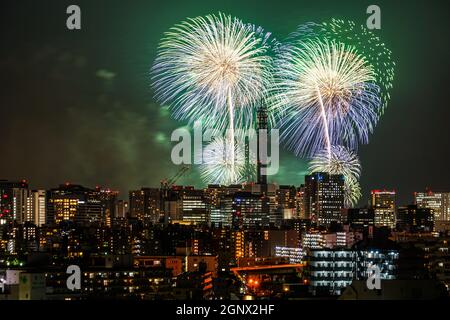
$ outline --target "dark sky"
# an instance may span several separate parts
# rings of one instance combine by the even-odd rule
[[[282,1],[225,0],[221,1],[74,1],[40,1],[2,0],[0,6],[1,43],[0,48],[0,178],[29,180],[32,188],[50,188],[67,181],[88,186],[102,185],[120,190],[124,199],[129,189],[159,184],[161,178],[172,176],[178,169],[170,160],[171,143],[169,139],[172,130],[184,124],[170,119],[168,112],[154,101],[147,72],[155,57],[157,44],[164,31],[185,18],[221,11],[262,26],[281,40],[303,22],[328,20],[333,17],[353,20],[365,25],[367,5],[377,4],[381,7],[382,28],[378,33],[393,52],[397,65],[392,98],[369,143],[359,150],[363,168],[362,180],[363,194],[362,202],[367,201],[369,190],[376,188],[393,188],[398,191],[400,204],[412,201],[412,191],[428,188],[450,190],[449,150],[450,120],[448,71],[449,67],[450,10],[446,1]],[[282,184],[302,184],[306,163],[285,151],[281,155],[281,172],[271,180]],[[66,30],[66,6],[79,3],[82,11],[82,31]],[[178,183],[201,185],[196,169],[192,171]]]

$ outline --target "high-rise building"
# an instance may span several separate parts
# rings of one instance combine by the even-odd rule
[[[382,207],[386,207],[395,208],[396,195],[396,191],[382,190],[372,190],[371,193],[371,205],[373,208]]]
[[[110,227],[113,219],[116,215],[116,205],[118,200],[118,196],[119,192],[115,191],[105,188],[96,187],[95,192],[101,203],[101,211],[102,209],[101,220],[102,224]]]
[[[212,226],[216,226],[231,227],[233,220],[233,195],[222,195],[218,201],[214,205],[210,205],[210,221]]]
[[[396,207],[395,203],[396,199],[396,191],[380,190],[371,190],[371,206],[374,210],[374,222],[376,227],[388,227],[392,229],[395,228],[396,222]]]
[[[263,224],[267,224],[271,223],[276,224],[281,223],[282,217],[282,213],[277,210],[276,196],[276,192],[278,188],[278,185],[273,183],[265,183],[261,184],[257,183],[258,184],[249,184],[244,186],[244,191],[250,193],[254,196],[259,198],[261,207],[260,211],[260,215],[264,218]]]
[[[348,208],[347,219],[347,223],[348,223],[354,228],[367,228],[374,225],[375,209],[373,208],[350,208],[349,210]]]
[[[307,219],[306,215],[305,200],[305,186],[303,185],[298,188],[297,187],[296,200],[296,205],[297,217],[301,219]]]
[[[102,213],[102,202],[98,194],[95,190],[89,189],[82,186],[67,183],[47,192],[47,221],[50,223],[59,223],[63,221],[70,221],[82,224],[85,223],[101,223]]]
[[[276,206],[275,210],[280,212],[283,219],[293,219],[297,218],[296,201],[297,189],[293,186],[280,186],[276,191]]]
[[[122,200],[118,200],[116,204],[116,208],[115,213],[116,214],[115,218],[125,218],[127,217],[128,209],[128,202],[126,202]]]
[[[401,230],[411,232],[415,232],[422,231],[429,232],[433,231],[434,227],[434,216],[433,211],[429,208],[420,208],[416,205],[411,205],[404,207],[399,207],[397,215],[397,227]]]
[[[46,224],[46,215],[47,217],[46,208],[46,191],[44,190],[33,190],[32,192],[33,214],[33,220],[31,220],[35,225],[39,227],[45,224]]]
[[[236,192],[233,197],[233,208],[232,225],[234,229],[239,229],[243,227],[252,227],[265,225],[269,225],[269,216],[263,212],[263,198],[259,195],[248,192]]]
[[[159,222],[162,217],[161,210],[161,190],[158,188],[142,188],[139,190],[130,191],[129,196],[129,200],[130,216],[139,220],[155,223]]]
[[[320,225],[329,225],[333,222],[341,222],[341,211],[344,207],[344,177],[341,175],[336,175],[320,172],[305,176],[305,205],[307,217],[318,223]]]
[[[22,224],[26,216],[26,205],[27,199],[29,195],[28,184],[25,180],[17,182],[4,180],[0,180],[0,224],[6,224],[4,223],[15,221]]]
[[[435,221],[450,221],[450,192],[434,192],[429,190],[425,192],[414,192],[414,202],[418,208],[429,208],[432,212],[434,216]]]
[[[198,190],[185,188],[182,190],[180,190],[180,205],[181,215],[183,222],[194,224],[207,224],[209,221],[209,216],[208,205],[205,198],[203,190]]]
[[[449,222],[450,220],[450,192],[445,192],[447,193],[443,193],[442,207],[442,211],[441,216],[442,214],[443,221]]]

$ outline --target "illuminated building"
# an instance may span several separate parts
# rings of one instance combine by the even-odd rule
[[[127,217],[128,209],[128,202],[126,202],[122,200],[118,200],[116,204],[116,207],[115,211],[116,215],[115,217],[120,218],[125,218]]]
[[[323,234],[320,232],[316,230],[310,230],[312,231],[303,232],[301,238],[301,244],[302,248],[307,249],[320,249],[324,247],[324,243]]]
[[[249,199],[254,199],[255,209],[253,215],[255,219],[254,221],[246,221],[250,224],[246,224],[246,226],[255,225],[255,223],[260,225],[279,224],[281,223],[283,217],[283,213],[279,209],[277,202],[277,193],[278,185],[272,183],[266,184],[268,183],[256,184],[252,184],[244,185],[244,192],[236,193],[235,192],[235,196],[239,194],[244,197],[246,197],[251,201],[253,201]]]
[[[221,201],[220,207],[211,208],[210,211],[210,221],[212,226],[217,226],[215,227],[224,226],[230,227],[232,224],[232,200],[233,199],[229,198],[227,199],[223,199],[223,201]]]
[[[396,204],[395,206],[396,193],[395,191],[379,190],[371,190],[371,206],[374,210],[374,223],[376,227],[388,227],[392,229],[396,227]]]
[[[180,206],[182,221],[186,223],[195,224],[207,224],[209,221],[209,217],[208,206],[205,199],[203,190],[188,189],[184,189],[180,191]]]
[[[305,202],[305,188],[303,184],[301,187],[297,188],[296,199],[295,198],[296,204],[297,217],[301,219],[307,219],[306,213]]]
[[[22,224],[26,216],[26,202],[29,195],[28,185],[26,181],[15,182],[4,180],[0,180],[0,224],[6,224],[4,223],[15,221]]]
[[[302,248],[307,249],[322,249],[327,248],[331,249],[338,248],[350,248],[355,242],[355,235],[352,231],[329,232],[314,230],[302,232],[301,244]]]
[[[160,189],[156,188],[142,188],[139,190],[129,191],[129,204],[130,216],[138,219],[139,220],[155,223],[159,222],[161,217],[160,213],[161,209],[161,193]]]
[[[308,251],[307,260],[308,279],[310,284],[310,290],[313,295],[327,294],[340,295],[343,289],[350,285],[354,277],[354,259],[355,253],[351,250],[344,250],[340,249],[332,250],[318,249]]]
[[[233,204],[232,211],[233,209],[232,225],[234,229],[238,229],[243,227],[247,228],[256,226],[269,225],[269,217],[263,213],[263,200],[261,196],[248,192],[238,192],[233,195]]]
[[[276,210],[280,211],[283,214],[281,215],[283,219],[293,219],[297,218],[296,201],[297,191],[294,186],[280,186],[276,191]],[[275,220],[270,222],[276,222]]]
[[[313,295],[318,295],[323,294],[340,295],[347,286],[351,284],[354,279],[367,279],[369,272],[368,266],[377,266],[380,271],[380,279],[385,280],[397,279],[397,267],[399,256],[398,251],[394,249],[360,248],[357,249],[323,249],[309,250],[306,257],[307,263],[307,272],[310,285],[310,290]]]
[[[290,247],[276,246],[275,249],[275,257],[283,257],[288,258],[290,264],[297,264],[302,262],[304,258],[305,254],[305,252],[300,248],[294,247]]]
[[[239,258],[244,257],[245,249],[245,243],[244,232],[242,231],[233,231],[232,235],[233,239],[234,249],[234,258],[236,262]]]
[[[112,220],[116,215],[116,208],[117,200],[119,192],[108,189],[104,189],[96,186],[95,193],[96,197],[100,200],[101,208],[101,223],[108,226],[111,226]]]
[[[85,223],[100,223],[102,216],[102,202],[97,192],[79,185],[73,185],[68,183],[57,188],[51,189],[47,194],[47,218],[48,222],[52,222],[59,223],[63,221],[70,221],[82,224]]]
[[[434,227],[434,215],[432,209],[428,208],[420,208],[415,205],[411,205],[404,207],[399,207],[397,212],[397,226],[400,230],[412,232],[429,232],[433,231]]]
[[[46,222],[46,215],[47,217],[46,208],[46,191],[44,190],[35,190],[33,191],[32,192],[33,210],[33,214],[34,224],[39,227],[45,224]]]
[[[334,175],[326,173],[313,173],[313,174],[305,176],[305,200],[306,216],[319,224],[328,226],[333,222],[341,222],[341,211],[344,207],[344,179],[342,175]]]
[[[185,262],[185,272],[210,272],[214,278],[217,276],[218,258],[217,256],[197,255],[190,255],[185,257],[186,261]]]
[[[348,208],[347,219],[347,223],[349,223],[352,227],[353,228],[367,228],[371,226],[374,226],[375,220],[375,209],[373,208],[350,208],[349,210]]]
[[[398,249],[386,248],[366,247],[354,251],[355,261],[356,279],[361,280],[367,279],[369,275],[374,271],[369,271],[369,266],[377,266],[380,271],[380,278],[383,280],[393,280],[397,278],[398,274],[398,263],[400,255]]]
[[[416,204],[418,208],[427,208],[431,209],[434,216],[434,221],[450,221],[450,192],[433,192],[429,190],[425,192],[414,192],[414,204]]]
[[[372,190],[371,193],[371,206],[374,208],[380,207],[384,207],[395,208],[396,195],[396,191],[378,190]]]
[[[79,299],[83,297],[120,299],[132,297],[136,299],[154,299],[159,297],[170,298],[170,293],[169,289],[172,285],[172,270],[167,269],[163,266],[155,266],[143,268],[135,268],[128,266],[96,267],[85,268],[82,272],[81,279],[81,291],[70,291],[66,286],[67,275],[65,269],[60,271],[49,270],[46,274],[46,284],[48,291],[46,295],[47,299],[53,300],[62,299]]]
[[[24,214],[22,222],[29,222],[33,223],[38,226],[43,226],[46,222],[46,190],[34,190],[32,191],[28,191],[24,194],[25,198],[24,199],[25,203],[24,208]]]

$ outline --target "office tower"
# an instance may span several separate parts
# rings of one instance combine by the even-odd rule
[[[0,224],[6,224],[4,223],[15,221],[19,223],[23,223],[26,215],[26,202],[29,195],[28,184],[25,180],[17,182],[4,180],[0,180]]]
[[[184,188],[179,192],[180,196],[180,202],[179,207],[181,211],[181,217],[183,222],[193,224],[207,224],[209,221],[209,215],[208,206],[204,194],[204,190],[196,190],[192,188]]]
[[[411,205],[404,207],[399,207],[397,213],[397,228],[403,231],[414,232],[429,232],[433,231],[434,227],[434,215],[432,209],[428,208],[420,208],[416,205]]]
[[[447,193],[443,193],[442,205],[442,209],[441,214],[443,221],[445,221],[449,222],[450,220],[450,192],[445,192]]]
[[[210,207],[210,221],[212,226],[232,227],[233,217],[233,195],[222,195],[215,205]]]
[[[344,207],[344,177],[341,175],[335,175],[327,173],[319,173],[321,172],[305,176],[305,200],[306,216],[319,224],[328,226],[333,222],[341,222],[341,211]]]
[[[33,220],[35,225],[39,227],[45,224],[46,224],[46,215],[47,217],[46,208],[46,191],[44,190],[33,190],[32,192]]]
[[[388,227],[392,229],[395,228],[396,222],[396,205],[395,207],[396,191],[380,190],[371,190],[371,206],[374,210],[374,222],[376,227]]]
[[[373,208],[380,207],[386,207],[395,208],[396,193],[395,191],[381,190],[372,190],[371,193],[371,205]]]
[[[267,223],[271,222],[274,223],[281,223],[282,217],[282,213],[277,210],[276,196],[276,192],[278,189],[278,185],[273,183],[267,184],[248,184],[243,187],[244,191],[256,196],[260,197],[261,207],[261,216],[263,216],[265,221],[267,218]],[[266,221],[263,222],[266,223]]]
[[[347,219],[347,223],[351,225],[353,229],[354,228],[367,228],[371,226],[374,226],[375,220],[375,209],[373,208],[350,208],[349,210],[348,208]]]
[[[297,189],[293,186],[280,186],[276,191],[276,195],[275,202],[276,206],[275,210],[279,211],[281,213],[282,219],[293,219],[297,218],[296,201]]]
[[[161,190],[158,188],[142,188],[139,190],[129,191],[129,204],[130,216],[139,220],[149,222],[156,223],[160,221],[161,217],[162,200],[161,196]]]
[[[434,192],[430,190],[425,191],[427,192],[414,192],[414,204],[416,204],[418,208],[427,208],[431,209],[434,216],[435,221],[450,221],[450,209],[449,205],[450,197],[450,193],[446,192]]]
[[[111,190],[107,188],[95,187],[95,193],[100,201],[101,207],[101,222],[102,224],[110,227],[112,222],[112,218],[116,217],[115,209],[116,211],[116,204],[118,200],[118,196],[119,192]]]
[[[125,218],[127,217],[128,209],[128,202],[126,202],[122,200],[118,200],[116,204],[115,214],[116,214],[115,218]]]
[[[296,210],[297,214],[296,214],[299,219],[307,219],[306,215],[305,200],[305,187],[306,186],[302,185],[298,188],[297,187],[296,200],[295,198],[296,204]]]
[[[233,229],[240,229],[243,227],[247,228],[252,227],[265,225],[269,225],[269,217],[263,210],[263,202],[264,200],[262,196],[248,192],[236,192],[233,197],[233,204],[232,211],[233,209],[232,223]]]
[[[68,221],[75,222],[80,224],[91,223],[100,223],[102,215],[102,202],[98,194],[95,190],[89,189],[82,186],[67,183],[51,190],[47,191],[47,216],[48,222],[61,223],[59,222]]]

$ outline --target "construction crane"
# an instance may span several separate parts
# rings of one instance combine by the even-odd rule
[[[181,178],[190,168],[191,167],[187,165],[183,165],[179,170],[172,178],[168,179],[167,178],[162,180],[161,181],[161,189],[163,190],[167,190],[171,188],[179,178]]]
[[[160,192],[160,213],[164,213],[164,222],[167,223],[167,218],[165,212],[165,203],[168,198],[169,190],[176,182],[179,179],[190,170],[190,166],[186,165],[183,165],[177,172],[174,176],[169,179],[164,179],[160,181],[161,185]]]

